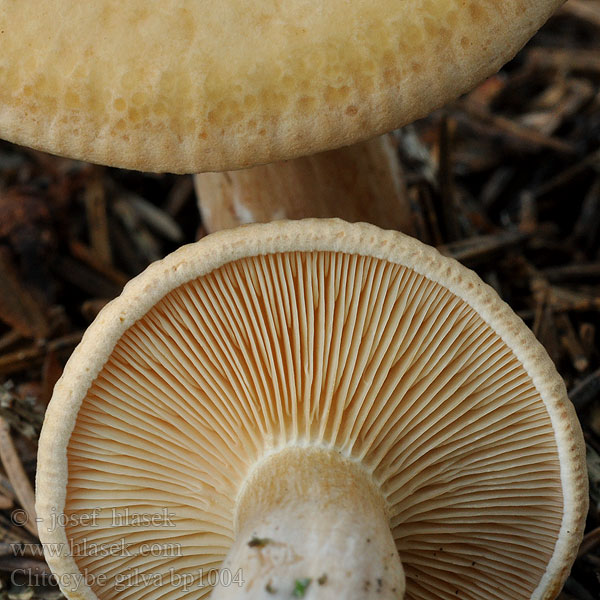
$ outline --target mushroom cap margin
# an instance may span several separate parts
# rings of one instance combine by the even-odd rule
[[[307,219],[250,225],[213,234],[196,243],[185,246],[152,265],[127,284],[121,295],[106,306],[86,332],[81,342],[72,354],[58,383],[47,411],[38,451],[38,469],[36,481],[36,508],[39,519],[40,540],[45,547],[69,548],[64,527],[44,528],[52,513],[61,514],[65,506],[68,477],[67,448],[82,400],[123,333],[165,295],[174,288],[232,261],[248,256],[288,251],[335,251],[368,255],[406,266],[443,286],[474,308],[484,321],[494,329],[523,365],[544,402],[552,423],[560,456],[560,467],[565,511],[554,554],[532,599],[547,599],[555,597],[567,576],[581,540],[587,510],[588,486],[583,438],[575,411],[567,396],[565,387],[551,360],[533,334],[491,287],[483,283],[472,271],[420,242],[401,233],[382,230],[366,223],[349,224],[337,219]],[[77,578],[79,571],[73,557],[46,551],[47,562],[59,579],[63,590],[72,600],[97,600],[96,596],[85,582]],[[73,576],[73,586],[63,585],[62,575]]]

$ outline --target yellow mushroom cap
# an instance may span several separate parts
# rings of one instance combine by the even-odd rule
[[[0,137],[24,145],[98,163],[150,171],[197,172],[238,168],[322,151],[377,135],[420,117],[465,92],[509,60],[560,4],[562,0],[332,0],[259,0],[164,0],[148,2],[43,0],[24,2],[0,0]]]
[[[336,220],[310,220],[257,225],[216,233],[153,264],[101,312],[70,359],[49,406],[39,446],[36,507],[47,559],[68,598],[92,600],[202,597],[211,591],[210,569],[217,569],[233,543],[236,505],[244,485],[260,465],[283,449],[308,447],[330,450],[358,465],[381,493],[406,577],[406,598],[553,598],[558,592],[574,559],[586,516],[587,484],[582,434],[562,381],[544,350],[521,320],[474,273],[406,235]],[[191,577],[194,585],[185,594],[172,575]],[[154,515],[158,523],[132,523],[136,515]]]

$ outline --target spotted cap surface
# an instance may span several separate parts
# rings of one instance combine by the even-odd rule
[[[0,0],[0,138],[48,151],[105,164],[152,171],[197,172],[238,168],[330,149],[382,133],[420,117],[471,88],[511,58],[560,4],[562,0],[337,0],[254,0],[164,0],[142,1]]]

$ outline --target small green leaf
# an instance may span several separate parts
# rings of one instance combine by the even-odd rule
[[[299,598],[303,598],[305,594],[307,589],[312,581],[311,578],[304,578],[300,579],[296,579],[293,594],[293,596]]]

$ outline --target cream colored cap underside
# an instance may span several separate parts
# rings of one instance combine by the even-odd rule
[[[389,508],[392,530],[407,574],[407,598],[507,598],[552,598],[566,576],[582,533],[586,493],[581,433],[559,376],[531,333],[474,274],[406,236],[336,221],[306,221],[253,226],[216,234],[157,263],[129,285],[121,297],[103,311],[68,364],[49,408],[40,445],[37,510],[44,520],[39,532],[47,547],[63,544],[113,546],[125,539],[132,556],[46,556],[56,574],[91,573],[91,586],[64,584],[71,598],[144,600],[203,596],[210,591],[210,569],[218,567],[231,544],[236,495],[256,460],[284,446],[310,444],[334,449],[363,465],[380,488]],[[173,526],[143,528],[112,523],[112,513],[173,514]],[[170,573],[194,576],[193,587],[185,593],[174,585]],[[64,510],[71,523],[66,529],[51,529],[50,514]],[[81,519],[97,509],[99,520],[89,527]],[[148,545],[168,549],[157,556],[147,556]],[[159,578],[161,585],[145,585],[142,576]]]
[[[277,254],[237,261],[173,291],[125,333],[85,397],[68,447],[69,481],[65,511],[73,525],[67,528],[67,537],[83,552],[75,558],[80,570],[107,579],[91,586],[100,600],[145,600],[202,597],[211,592],[209,570],[218,568],[232,544],[235,500],[252,467],[267,453],[289,446],[308,445],[333,449],[362,463],[374,478],[389,507],[391,528],[407,577],[407,599],[439,599],[458,592],[460,599],[491,598],[501,600],[529,598],[539,583],[556,545],[564,513],[559,460],[551,421],[533,383],[511,351],[474,311],[444,288],[404,267],[369,257],[324,252]],[[114,513],[124,515],[171,513],[172,524],[142,527],[114,521]],[[118,547],[123,539],[127,551],[99,557],[85,547]],[[169,569],[193,582],[188,594],[170,580]],[[81,525],[82,516],[98,511],[98,522]],[[140,583],[159,575],[163,584],[155,587]],[[329,573],[332,586],[339,574]]]
[[[0,0],[0,137],[51,152],[100,163],[151,171],[195,172],[230,169],[302,155],[337,147],[387,131],[422,116],[469,89],[509,60],[563,0],[327,0],[257,0],[172,0],[148,1]]]

